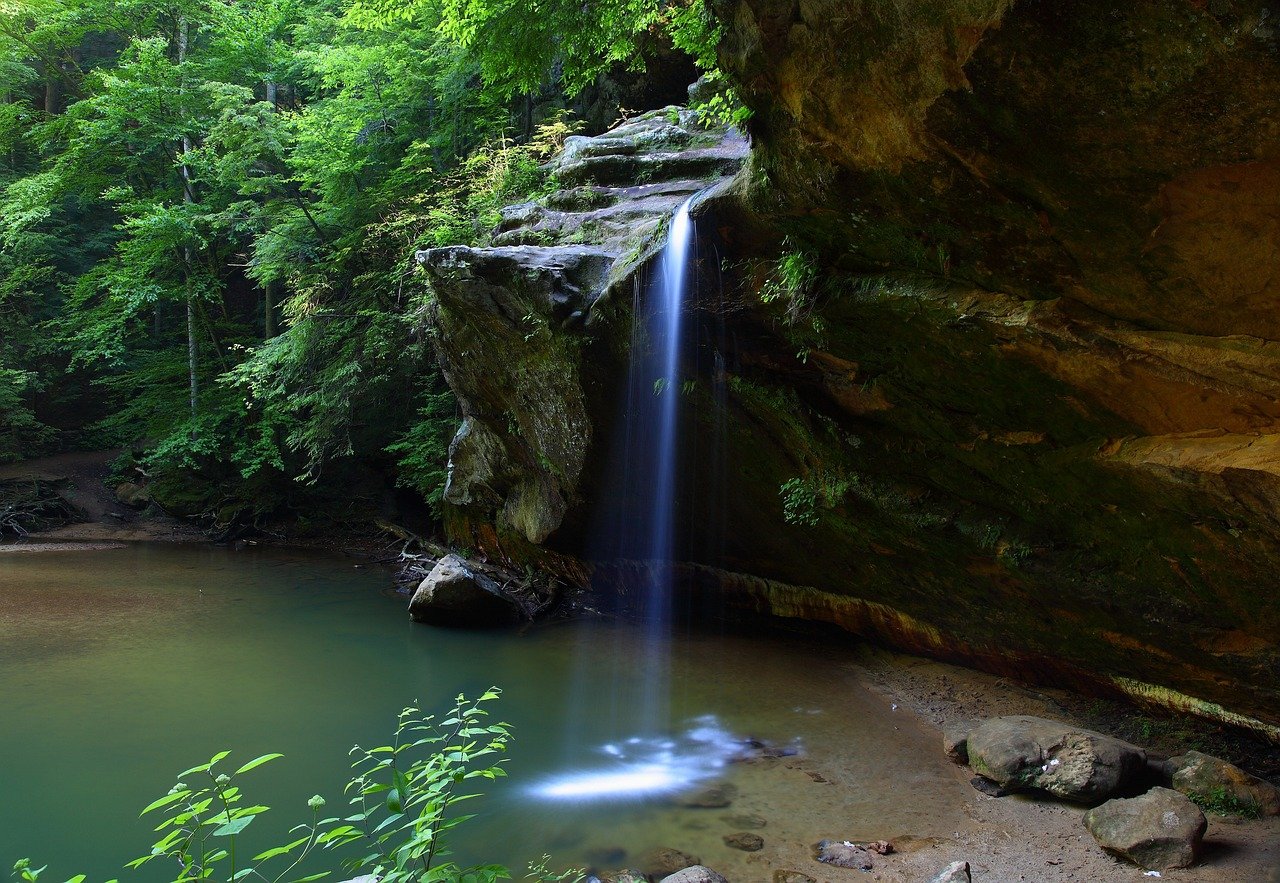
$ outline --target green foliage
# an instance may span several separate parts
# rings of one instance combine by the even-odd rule
[[[246,830],[271,808],[247,801],[239,783],[241,777],[284,755],[268,753],[224,772],[230,752],[219,751],[209,761],[182,771],[171,790],[142,809],[141,816],[155,815],[158,838],[147,853],[126,865],[133,870],[159,860],[178,867],[172,882],[256,880],[262,883],[310,883],[333,876],[333,870],[314,870],[320,855],[331,853],[329,862],[350,872],[367,872],[385,883],[486,883],[511,878],[511,872],[499,865],[461,867],[448,859],[447,833],[473,816],[456,813],[457,805],[479,796],[474,785],[504,776],[505,751],[511,737],[509,725],[488,722],[486,704],[499,698],[500,690],[492,688],[473,701],[459,694],[444,716],[424,715],[415,705],[400,711],[391,745],[352,749],[354,774],[344,789],[352,809],[346,816],[320,817],[327,801],[318,794],[308,800],[309,820],[290,829],[288,842],[255,851],[246,843]],[[552,883],[576,883],[584,877],[577,869],[556,874],[548,870],[548,856],[531,863],[527,879]],[[23,883],[36,883],[47,867],[34,868],[25,857],[15,864],[12,875]],[[84,883],[85,875],[76,875],[66,883]]]
[[[336,849],[355,844],[368,854],[347,863],[350,870],[375,874],[384,883],[408,883],[451,880],[488,881],[511,878],[508,870],[497,866],[462,869],[452,862],[440,862],[447,854],[445,833],[473,816],[455,814],[457,805],[477,796],[471,782],[504,776],[505,751],[511,735],[507,724],[486,722],[484,704],[497,698],[500,692],[493,688],[472,702],[459,695],[452,709],[442,718],[423,716],[417,707],[407,707],[400,714],[393,744],[370,749],[353,748],[355,775],[345,789],[352,812],[326,833],[327,843]]]
[[[759,295],[762,302],[768,304],[779,302],[783,305],[786,323],[793,325],[810,314],[818,283],[818,269],[816,257],[812,253],[796,250],[788,237],[783,243],[783,251],[770,267]]]
[[[454,432],[456,403],[450,392],[428,394],[426,404],[418,411],[418,420],[385,450],[397,458],[398,472],[397,484],[415,490],[434,508],[440,506],[448,473],[447,464],[439,455],[441,450],[447,450]]]
[[[37,386],[35,375],[29,371],[7,368],[0,362],[0,439],[0,462],[20,459],[42,452],[52,441],[54,430],[37,419],[28,404],[28,396]]]
[[[783,516],[786,523],[811,527],[816,526],[820,520],[820,509],[832,509],[837,506],[853,486],[853,482],[839,475],[822,472],[817,472],[809,476],[793,478],[783,483],[779,492],[783,499]]]
[[[817,512],[818,500],[816,492],[803,478],[792,478],[782,484],[780,490],[783,500],[783,516],[786,523],[811,527],[818,525],[819,517]]]
[[[1241,798],[1223,786],[1216,786],[1207,793],[1190,792],[1186,795],[1203,810],[1207,813],[1221,816],[1257,819],[1263,815],[1261,806],[1255,801]]]
[[[632,0],[604,5],[552,0],[536,8],[514,0],[256,0],[227,4],[139,0],[13,0],[0,9],[0,249],[0,461],[33,456],[80,443],[130,445],[156,483],[203,482],[188,495],[197,511],[287,511],[294,481],[313,488],[355,460],[392,472],[397,483],[438,502],[454,417],[420,323],[413,256],[418,248],[487,242],[504,206],[551,192],[546,160],[575,127],[565,114],[550,112],[610,68],[641,65],[647,48],[669,39],[713,73],[718,28],[700,0]]]

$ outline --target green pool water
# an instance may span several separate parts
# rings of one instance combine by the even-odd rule
[[[50,881],[85,872],[93,879],[163,879],[167,868],[139,875],[120,871],[124,862],[145,852],[153,837],[137,810],[169,788],[176,772],[226,748],[241,760],[275,750],[287,756],[245,778],[249,799],[274,807],[255,827],[268,836],[307,818],[306,799],[317,791],[339,808],[352,743],[383,744],[400,708],[414,700],[442,710],[452,696],[499,685],[504,693],[493,712],[515,728],[507,777],[467,808],[480,816],[456,831],[457,858],[517,866],[548,851],[559,865],[626,864],[652,845],[690,850],[748,880],[767,863],[793,861],[817,838],[942,834],[954,820],[938,817],[930,796],[956,784],[940,760],[929,736],[861,687],[844,648],[785,638],[695,634],[670,641],[670,720],[635,721],[628,703],[643,675],[641,635],[626,625],[572,623],[493,633],[443,630],[410,623],[385,571],[358,567],[348,558],[272,550],[133,544],[111,549],[0,553],[0,871],[22,855],[50,865]],[[729,810],[687,809],[660,795],[566,799],[555,783],[620,769],[619,753],[649,769],[664,748],[628,743],[635,736],[670,741],[676,776],[691,733],[711,729],[713,742],[752,737],[803,748],[803,758],[728,765],[713,775],[736,784],[739,795]],[[766,851],[752,857],[727,848],[721,837],[735,826],[727,814],[754,814],[768,820]]]

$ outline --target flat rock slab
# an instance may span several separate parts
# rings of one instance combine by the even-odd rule
[[[1067,801],[1095,804],[1134,787],[1146,771],[1146,752],[1142,749],[1120,740],[1060,722],[1031,716],[1010,716],[984,720],[972,730],[965,741],[969,765],[973,771],[1008,790],[1042,790]]]
[[[1253,810],[1262,815],[1280,815],[1280,789],[1224,760],[1192,750],[1181,756],[1172,758],[1168,764],[1172,771],[1172,782],[1174,789],[1188,796],[1220,804],[1229,809],[1233,803],[1239,811],[1249,814]]]
[[[1138,797],[1113,799],[1087,812],[1084,817],[1084,825],[1104,849],[1150,870],[1160,871],[1188,867],[1198,859],[1207,823],[1201,810],[1185,796],[1170,789],[1158,787]]]

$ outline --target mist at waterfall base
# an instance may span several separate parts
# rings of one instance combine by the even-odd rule
[[[587,629],[579,646],[566,744],[566,771],[536,783],[530,793],[543,800],[602,801],[634,800],[674,794],[718,776],[743,745],[711,714],[684,721],[673,720],[670,707],[671,674],[669,651],[673,620],[674,576],[680,508],[681,431],[687,405],[684,390],[697,344],[689,326],[699,291],[697,230],[690,212],[692,196],[672,216],[667,242],[645,278],[635,280],[629,366],[610,460],[609,477],[592,551],[595,560],[627,562],[634,575],[628,586],[632,613],[643,624],[643,653],[615,665],[610,696],[585,695],[585,684],[599,684],[602,655],[594,651],[597,639],[606,640],[606,631]],[[615,741],[583,746],[577,732],[584,714],[607,715],[606,729],[619,735]]]

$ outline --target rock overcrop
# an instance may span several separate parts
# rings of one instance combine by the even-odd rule
[[[427,316],[442,373],[461,404],[463,421],[453,441],[444,498],[451,537],[498,559],[551,537],[581,501],[584,470],[599,428],[589,400],[597,379],[620,371],[610,347],[592,346],[622,325],[617,319],[631,310],[632,281],[662,244],[666,224],[683,201],[740,169],[749,151],[744,136],[729,127],[707,129],[686,109],[672,107],[636,116],[598,137],[571,136],[548,168],[561,189],[538,200],[507,207],[486,247],[453,246],[423,250],[416,255],[432,300]]]
[[[1158,871],[1189,867],[1198,859],[1207,822],[1201,810],[1185,796],[1171,789],[1157,787],[1139,797],[1113,799],[1087,812],[1084,818],[1085,826],[1104,849],[1148,869]]]
[[[973,771],[1008,790],[1041,790],[1067,801],[1095,804],[1136,787],[1146,773],[1146,754],[1143,749],[1120,740],[1064,723],[1031,716],[1009,716],[986,720],[976,726],[964,741],[968,762]]]

